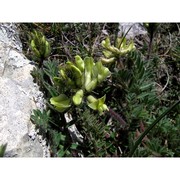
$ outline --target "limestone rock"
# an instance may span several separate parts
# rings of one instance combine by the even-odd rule
[[[43,94],[39,90],[37,85],[33,83],[33,78],[30,74],[30,71],[33,69],[33,65],[31,65],[29,60],[22,54],[22,46],[20,41],[18,37],[17,30],[14,24],[0,24],[0,144],[4,144],[7,143],[7,147],[5,155],[7,157],[42,157],[49,156],[48,148],[43,141],[38,135],[33,124],[31,123],[30,118],[33,109],[40,108],[38,109],[43,109],[45,104],[43,98]]]

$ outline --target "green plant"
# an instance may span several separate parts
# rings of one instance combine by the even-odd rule
[[[149,35],[150,41],[149,39],[149,43],[148,52],[147,59],[149,59],[151,54],[153,43],[153,39],[158,28],[159,24],[160,23],[143,23],[144,27],[146,28]]]
[[[39,62],[38,66],[41,67],[43,63],[43,59],[44,61],[50,54],[51,49],[50,46],[49,42],[47,41],[45,37],[41,32],[35,31],[32,33],[31,34],[31,40],[30,45],[33,52],[35,56]]]
[[[91,95],[89,95],[88,94],[90,93],[101,83],[110,75],[110,72],[108,68],[104,67],[100,61],[99,61],[95,63],[92,57],[86,57],[83,61],[80,56],[76,56],[75,59],[75,63],[73,63],[69,61],[62,67],[60,67],[59,73],[60,77],[54,77],[54,80],[57,85],[62,89],[65,87],[67,88],[64,91],[67,95],[63,94],[58,95],[60,96],[52,97],[50,100],[51,104],[55,106],[55,107],[58,111],[63,112],[69,108],[71,107],[71,102],[73,102],[73,104],[77,106],[81,105],[84,101],[83,99],[85,94],[86,95],[88,95],[87,97],[88,106],[94,110],[98,110],[102,115],[103,111],[108,110],[107,106],[104,104],[105,100],[105,96],[99,99],[97,99]],[[60,91],[63,92],[62,90]]]
[[[79,114],[77,122],[77,126],[81,125],[82,129],[80,131],[84,138],[83,137],[83,142],[80,146],[83,154],[87,157],[104,157],[121,156],[121,152],[119,152],[120,146],[118,142],[118,138],[116,137],[116,133],[113,129],[112,130],[110,125],[106,124],[102,116],[100,116],[97,114],[91,113],[90,109],[84,109],[84,111],[80,111]]]
[[[101,60],[102,62],[106,64],[111,63],[118,60],[119,61],[120,56],[124,55],[131,51],[135,49],[135,47],[133,41],[130,41],[128,45],[125,37],[119,38],[116,39],[116,41],[115,46],[111,45],[109,37],[107,37],[105,41],[104,39],[101,44],[102,44],[102,45],[105,50],[104,49],[103,53],[105,57],[106,58],[102,57]]]
[[[5,151],[6,151],[7,143],[5,144],[0,146],[0,157],[4,157]]]
[[[180,102],[180,100],[176,102],[169,108],[160,116],[146,129],[138,139],[135,144],[134,146],[130,152],[129,156],[131,157],[138,146],[142,141],[143,139],[155,125],[165,116],[169,113],[170,113],[170,111],[174,109]]]
[[[145,62],[142,55],[138,51],[133,51],[128,54],[127,59],[121,63],[123,63],[123,68],[115,68],[112,78],[113,81],[116,86],[116,89],[113,89],[114,96],[117,97],[114,101],[114,107],[116,107],[116,111],[121,112],[125,117],[127,124],[128,130],[128,134],[125,139],[126,139],[126,144],[123,145],[128,147],[130,149],[126,149],[127,153],[131,149],[137,132],[142,131],[141,126],[145,124],[149,119],[154,108],[158,103],[158,99],[156,94],[155,85],[153,81],[153,73],[151,65],[149,62]],[[118,98],[119,95],[123,98]],[[112,94],[112,92],[109,93]]]
[[[32,74],[45,96],[47,108],[43,111],[35,110],[32,120],[41,131],[48,140],[51,146],[52,156],[59,157],[109,157],[116,156],[121,157],[134,156],[132,157],[163,156],[174,157],[179,156],[179,144],[178,140],[179,136],[179,104],[159,121],[162,115],[179,96],[179,78],[178,74],[179,70],[179,48],[179,39],[177,35],[177,31],[173,32],[170,24],[168,26],[161,24],[153,30],[149,26],[149,35],[153,33],[153,50],[148,50],[149,42],[143,39],[142,47],[138,46],[135,38],[135,42],[126,40],[125,36],[121,38],[117,38],[117,31],[112,31],[110,24],[85,24],[79,23],[75,24],[36,24],[38,28],[42,30],[51,41],[52,46],[51,57],[44,59],[41,68],[34,68]],[[101,42],[105,37],[100,33],[101,27],[106,27],[108,32],[108,38]],[[75,132],[69,130],[73,126],[82,137],[81,141],[73,137]],[[151,57],[151,61],[146,61],[148,53]],[[68,115],[72,115],[71,119],[67,121]],[[75,55],[81,53],[81,57]]]

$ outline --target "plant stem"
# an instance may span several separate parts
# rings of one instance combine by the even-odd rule
[[[149,44],[148,51],[147,59],[149,59],[151,54],[153,41],[153,34],[154,33],[150,34],[150,40]]]
[[[7,146],[7,142],[6,144],[0,146],[0,157],[4,157],[5,151]]]
[[[155,125],[165,116],[173,109],[180,103],[180,100],[179,100],[176,102],[169,108],[163,113],[149,126],[141,135],[135,143],[134,147],[132,149],[129,154],[129,157],[132,157],[139,144],[141,143],[143,139]]]
[[[127,35],[131,29],[133,25],[131,26],[130,27],[127,31],[123,36],[119,46],[118,49],[120,49],[123,42]]]

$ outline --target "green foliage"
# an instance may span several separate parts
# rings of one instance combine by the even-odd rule
[[[83,100],[85,95],[91,92],[110,75],[110,72],[108,68],[103,66],[101,62],[99,61],[95,63],[92,57],[87,57],[83,60],[80,56],[75,56],[75,63],[74,63],[68,60],[64,66],[60,67],[59,72],[59,76],[54,78],[55,83],[61,88],[66,87],[65,94],[60,94],[59,96],[53,97],[50,100],[51,104],[55,106],[55,107],[58,111],[63,112],[70,108],[71,106],[72,101],[74,105],[78,106],[85,102],[85,100]],[[104,104],[105,100],[105,96],[99,99],[98,100],[91,96],[88,96],[87,99],[89,103],[88,105],[91,109],[96,110],[98,110],[102,115],[103,111],[104,111],[108,110],[107,106]],[[91,99],[94,98],[91,102],[90,98]]]
[[[47,41],[45,37],[41,32],[35,31],[32,33],[31,34],[32,37],[30,45],[33,52],[35,56],[39,62],[39,67],[43,66],[42,65],[43,60],[47,58],[50,54],[51,49],[50,46],[49,42]]]
[[[179,144],[180,110],[179,105],[167,113],[165,117],[160,116],[179,98],[179,53],[180,55],[178,31],[179,24],[165,24],[151,23],[145,24],[149,38],[137,37],[133,40],[126,40],[125,34],[122,38],[117,37],[118,31],[118,24],[70,23],[62,23],[42,24],[34,23],[28,28],[40,30],[44,35],[39,35],[39,40],[45,35],[51,44],[51,54],[49,54],[48,59],[43,57],[42,66],[36,67],[32,72],[35,82],[37,82],[44,94],[46,101],[47,108],[43,111],[35,110],[31,119],[36,124],[37,128],[42,129],[41,133],[47,138],[51,146],[52,156],[59,157],[123,157],[133,156],[136,157],[177,157],[180,153]],[[78,141],[73,138],[69,128],[74,125],[77,129],[78,133],[82,135],[82,141]],[[66,118],[66,112],[72,115],[72,120],[68,122]],[[32,59],[36,60],[38,56],[34,55]],[[106,35],[101,32],[107,30]]]
[[[101,44],[102,44],[102,45],[105,50],[104,49],[103,53],[105,57],[104,59],[102,56],[101,60],[104,64],[108,64],[114,62],[115,60],[119,60],[119,57],[126,54],[131,51],[135,49],[135,47],[133,41],[129,42],[129,44],[127,44],[126,39],[125,37],[121,37],[123,38],[118,38],[117,37],[115,46],[111,45],[109,37],[108,39],[107,37],[105,41],[104,39]]]
[[[31,118],[32,122],[36,124],[36,128],[39,129],[39,133],[44,136],[43,137],[48,139],[48,143],[50,144],[51,148],[51,155],[53,156],[57,156],[61,157],[66,156],[70,153],[68,150],[69,149],[65,149],[66,145],[67,136],[65,135],[64,134],[59,127],[59,122],[55,120],[57,119],[60,120],[60,117],[49,115],[54,111],[47,110],[49,111],[44,110],[42,111],[38,110],[34,110],[32,116],[31,114]]]
[[[0,148],[0,157],[4,157],[5,152],[6,150],[7,144],[3,144],[5,145],[1,145]]]
[[[108,110],[108,108],[106,104],[104,104],[105,102],[106,96],[105,95],[102,97],[98,99],[94,98],[93,96],[89,95],[87,98],[88,102],[88,106],[92,109],[94,110],[98,110],[100,113],[100,114],[104,113],[102,112]]]
[[[58,96],[54,97],[50,99],[51,104],[54,105],[59,112],[63,112],[68,108],[71,106],[70,101],[70,100],[65,94],[61,94]]]
[[[106,157],[117,156],[118,152],[119,153],[117,145],[117,140],[115,136],[115,132],[113,132],[110,128],[101,118],[99,119],[97,114],[92,114],[87,108],[84,112],[80,112],[79,119],[77,123],[80,124],[81,124],[82,128],[81,133],[82,133],[84,137],[84,141],[82,145],[82,152],[88,157]]]
[[[57,96],[58,94],[58,85],[55,84],[53,80],[54,76],[56,76],[58,73],[58,61],[54,60],[52,61],[44,61],[43,63],[43,67],[41,68],[33,68],[33,72],[32,70],[31,74],[34,78],[35,82],[39,85],[41,89],[45,94],[45,96],[49,97],[50,96]]]
[[[175,103],[169,108],[164,112],[154,121],[153,122],[142,134],[136,142],[134,146],[130,152],[130,156],[132,156],[134,152],[143,139],[149,132],[152,128],[153,129],[156,124],[160,122],[159,121],[177,106],[180,102],[180,100]],[[157,145],[151,142],[150,144],[149,142],[150,146],[153,144],[153,147],[152,145],[153,149],[154,147],[157,148]],[[159,148],[159,146],[157,150],[161,150],[162,150],[163,153],[163,151],[165,149],[160,147],[160,149]],[[157,152],[159,151],[154,151]],[[156,140],[155,142],[157,142]]]
[[[155,85],[153,82],[152,77],[152,73],[151,68],[149,64],[143,60],[142,56],[138,52],[134,51],[130,53],[128,57],[127,62],[124,62],[124,68],[122,69],[116,69],[115,68],[114,79],[118,85],[119,89],[123,94],[125,98],[123,99],[122,100],[121,104],[124,104],[124,108],[126,109],[126,112],[131,111],[131,113],[128,113],[127,116],[129,120],[129,123],[136,121],[137,118],[139,122],[142,118],[148,117],[148,113],[147,110],[151,110],[152,109],[152,105],[156,103],[157,99],[156,93],[155,90]],[[131,65],[130,70],[128,65],[129,61],[131,61]]]
[[[43,110],[42,112],[39,110],[33,110],[33,113],[31,117],[32,122],[35,123],[37,128],[42,130],[42,132],[47,133],[47,131],[49,127],[50,115],[50,111],[47,111]]]

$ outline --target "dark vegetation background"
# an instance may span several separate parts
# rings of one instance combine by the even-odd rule
[[[101,115],[98,112],[88,108],[85,102],[79,106],[73,106],[66,111],[61,113],[56,110],[50,103],[50,98],[58,95],[62,90],[67,93],[68,87],[60,87],[55,85],[52,78],[59,75],[59,68],[63,66],[69,60],[74,62],[74,58],[77,54],[83,59],[88,56],[93,57],[95,62],[99,61],[103,54],[104,49],[101,42],[109,37],[111,45],[115,45],[118,37],[119,23],[22,23],[17,25],[20,31],[20,36],[23,43],[23,50],[25,54],[36,66],[32,73],[35,82],[39,84],[40,88],[44,93],[44,96],[47,102],[47,108],[42,112],[36,109],[31,118],[50,145],[52,157],[136,157],[179,157],[180,153],[180,105],[178,104],[171,109],[172,105],[179,100],[180,84],[180,24],[176,23],[151,23],[143,26],[148,30],[147,35],[136,36],[133,40],[136,49],[115,57],[115,63],[103,65],[111,70],[111,75],[91,93],[99,97],[106,95],[106,104],[110,110]],[[32,33],[35,30],[43,34],[51,46],[51,50],[47,57],[37,58],[30,45],[33,38]],[[158,122],[144,137],[139,143],[137,147],[135,147],[139,137],[167,110],[170,110]],[[73,138],[70,128],[73,124],[76,127],[78,132],[82,135],[83,141],[77,138]],[[73,120],[68,123],[65,114],[71,115]],[[127,44],[131,42],[127,40]],[[124,122],[126,126],[122,126]],[[44,46],[40,43],[39,46]]]

